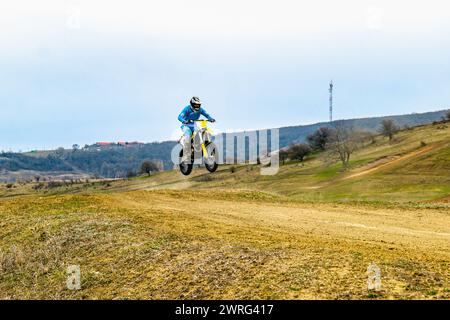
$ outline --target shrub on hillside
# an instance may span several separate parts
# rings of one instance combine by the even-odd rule
[[[398,131],[399,130],[397,126],[392,119],[384,119],[381,124],[380,133],[389,138],[389,140],[392,140],[393,137]]]
[[[45,184],[41,182],[38,183],[32,187],[34,190],[40,190],[44,188]]]
[[[56,188],[64,186],[64,183],[59,181],[49,181],[47,184],[47,188],[50,189]]]
[[[327,143],[328,143],[332,133],[331,129],[327,127],[322,127],[320,128],[319,128],[313,133],[307,136],[307,140],[310,146],[313,150],[325,150]]]
[[[145,173],[149,175],[150,176],[152,172],[156,172],[159,171],[159,167],[158,166],[155,162],[146,160],[148,161],[146,161],[142,162],[141,166],[140,171],[142,174]]]
[[[297,144],[291,145],[287,151],[289,158],[293,160],[300,160],[300,162],[303,162],[304,158],[312,152],[312,148],[309,145],[301,143],[302,144]]]

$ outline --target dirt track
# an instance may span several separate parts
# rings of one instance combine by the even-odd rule
[[[152,201],[141,201],[134,199],[127,204],[131,206],[135,205],[153,209],[186,213],[202,220],[207,220],[222,224],[233,225],[237,227],[250,226],[254,228],[268,229],[277,232],[293,232],[300,235],[313,234],[317,236],[330,237],[336,239],[350,239],[354,241],[362,240],[383,243],[391,243],[403,248],[416,248],[425,247],[427,251],[434,250],[446,255],[450,255],[450,214],[446,211],[433,210],[381,209],[345,205],[260,203],[240,201],[209,200],[206,206],[202,201],[193,201],[181,199],[168,198],[164,201],[160,199]]]
[[[450,298],[450,215],[447,209],[418,209],[284,202],[241,192],[214,191],[199,195],[198,191],[160,190],[156,191],[135,191],[93,195],[72,195],[52,197],[28,197],[5,200],[0,203],[0,213],[3,213],[0,234],[3,240],[2,270],[0,269],[0,298],[40,298],[65,299],[92,298],[115,299],[180,299],[184,298],[207,299],[356,299],[379,298],[407,299],[424,298]],[[72,263],[80,265],[84,276],[83,291],[70,291],[65,289],[65,268]],[[382,290],[377,292],[367,292],[367,267],[372,263],[378,264],[382,275]]]
[[[336,276],[347,286],[358,286],[352,294],[346,288],[342,290],[354,297],[364,293],[366,280],[366,268],[371,261],[380,265],[384,275],[385,297],[413,297],[412,292],[407,291],[411,282],[416,283],[426,279],[412,280],[415,274],[432,274],[441,285],[448,287],[450,274],[448,266],[450,262],[450,214],[444,210],[388,209],[358,206],[317,204],[293,204],[267,203],[248,201],[209,200],[206,207],[202,201],[196,201],[184,196],[171,196],[154,197],[152,193],[145,193],[149,196],[142,196],[143,202],[136,199],[134,194],[123,200],[126,207],[134,206],[139,212],[147,210],[164,212],[180,221],[165,224],[172,230],[196,237],[211,237],[225,243],[245,243],[258,247],[290,248],[285,262],[273,262],[278,270],[298,264],[315,266],[315,280],[327,287],[321,294],[315,288],[306,288],[300,297],[338,297],[340,293],[330,277]],[[317,280],[318,273],[322,278]],[[360,258],[355,261],[355,255]]]

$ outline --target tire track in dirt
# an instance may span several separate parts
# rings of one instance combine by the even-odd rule
[[[295,238],[305,236],[312,237],[326,241],[331,239],[335,241],[342,240],[360,244],[369,241],[381,246],[388,244],[396,246],[406,251],[419,251],[423,253],[438,252],[450,256],[448,242],[450,238],[449,219],[448,215],[438,210],[427,210],[418,214],[415,210],[366,208],[358,206],[336,206],[324,204],[298,204],[256,203],[251,201],[219,200],[210,199],[207,207],[201,202],[191,201],[190,196],[186,195],[164,195],[148,191],[140,196],[132,193],[123,194],[119,201],[127,208],[158,210],[180,214],[193,221],[208,222],[216,226],[226,226],[235,230],[244,229],[254,234],[264,231],[279,235],[284,233]]]
[[[393,159],[387,161],[377,165],[369,164],[360,169],[356,172],[350,174],[318,185],[308,187],[307,189],[317,189],[325,187],[339,182],[348,180],[354,178],[360,177],[389,167],[394,166],[404,161],[414,158],[418,157],[431,151],[439,149],[446,145],[440,144],[433,144],[413,151],[403,155],[399,155],[393,156]]]

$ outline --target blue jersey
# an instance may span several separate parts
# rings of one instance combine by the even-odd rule
[[[198,120],[202,114],[204,116],[209,120],[214,120],[206,111],[205,109],[201,108],[197,111],[193,110],[194,109],[189,105],[182,110],[178,117],[178,120],[183,123],[183,122],[190,121]]]

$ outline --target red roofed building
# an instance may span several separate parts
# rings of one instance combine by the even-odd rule
[[[96,142],[96,145],[101,146],[108,146],[114,144],[111,142]]]

